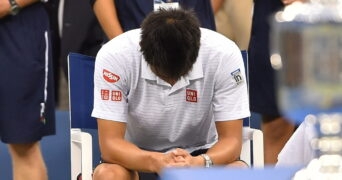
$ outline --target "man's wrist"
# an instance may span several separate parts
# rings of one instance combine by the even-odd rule
[[[14,15],[18,14],[21,8],[16,1],[17,0],[9,0],[10,6],[10,14],[12,15]]]
[[[211,167],[212,165],[213,167],[213,163],[210,157],[206,154],[202,154],[199,156],[203,157],[204,161],[204,166],[207,168]]]
[[[164,153],[156,152],[147,152],[148,161],[146,162],[147,172],[160,173],[160,172],[162,168],[161,166],[160,168],[160,160],[163,159]]]
[[[4,8],[8,9],[9,10],[4,13],[6,14],[0,13],[0,18],[9,15],[15,15],[19,13],[19,11],[25,7],[35,3],[42,2],[40,3],[45,3],[49,1],[50,0],[7,0],[8,4],[8,6]]]

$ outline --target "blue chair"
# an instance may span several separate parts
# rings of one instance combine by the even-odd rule
[[[92,150],[93,146],[92,137],[90,133],[81,131],[85,128],[88,129],[97,129],[97,124],[95,118],[91,117],[91,113],[93,104],[93,79],[95,59],[94,57],[86,56],[81,54],[73,53],[68,54],[68,66],[69,72],[68,76],[69,90],[69,104],[70,108],[71,130],[71,180],[81,179],[86,180],[92,180],[93,162],[93,154]]]
[[[93,108],[93,89],[94,85],[93,78],[94,72],[95,58],[93,57],[75,53],[70,53],[68,58],[69,62],[69,82],[70,104],[70,109],[72,121],[71,122],[71,128],[80,128],[97,129],[97,124],[95,118],[91,117],[91,113]]]
[[[92,150],[93,146],[93,141],[92,136],[90,133],[82,131],[83,128],[92,129],[97,129],[96,119],[91,116],[93,105],[93,90],[94,84],[93,80],[95,59],[94,57],[87,56],[75,53],[70,53],[68,57],[69,77],[69,102],[70,108],[71,130],[71,179],[74,180],[82,173],[82,180],[91,180],[91,178],[93,167],[93,154]],[[242,146],[241,159],[248,163],[251,166],[264,167],[263,134],[260,130],[251,128],[248,125],[243,128],[243,142]],[[246,124],[249,124],[248,119]]]
[[[243,134],[243,141],[241,155],[241,159],[248,163],[250,166],[259,167],[263,167],[264,165],[264,155],[263,134],[261,130],[253,128],[251,128],[251,120],[254,118],[248,117],[243,119],[243,127],[244,125]],[[248,55],[247,51],[243,50],[245,51],[241,51],[242,56],[246,73],[246,79],[247,87],[249,87],[249,70]],[[248,92],[249,94],[249,90],[248,88]]]

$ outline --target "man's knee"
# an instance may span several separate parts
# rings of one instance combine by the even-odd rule
[[[284,138],[287,139],[293,134],[295,127],[296,126],[284,118],[280,117],[278,117],[272,121],[268,121],[268,122],[263,124],[263,132],[266,138],[270,140],[272,140],[279,141],[279,140]]]
[[[119,165],[115,164],[102,163],[95,168],[93,175],[93,179],[96,180],[110,180],[114,179],[123,180],[128,180],[135,179],[135,172],[133,172]]]
[[[35,143],[18,144],[10,144],[8,145],[9,149],[9,153],[10,152],[12,156],[19,157],[25,157],[37,154],[38,153],[40,153],[40,147],[39,142],[33,142]]]
[[[241,160],[237,160],[227,165],[227,167],[240,168],[248,168],[249,166],[245,161]]]

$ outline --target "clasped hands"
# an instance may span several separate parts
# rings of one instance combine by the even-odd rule
[[[164,168],[171,167],[187,167],[204,166],[204,159],[200,156],[192,156],[190,153],[183,149],[179,148],[178,148],[169,152],[161,154],[160,155],[159,157],[155,159],[156,161],[156,172],[159,174]]]

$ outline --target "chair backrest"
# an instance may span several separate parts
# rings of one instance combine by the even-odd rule
[[[91,113],[93,108],[93,90],[94,85],[93,78],[94,72],[95,58],[93,57],[75,53],[71,53],[68,55],[69,83],[69,102],[70,110],[71,128],[78,128],[97,129],[97,124],[95,118],[91,117]]]
[[[264,163],[263,134],[261,130],[257,129],[251,128],[251,120],[254,118],[250,116],[251,117],[244,118],[243,121],[243,140],[241,153],[240,158],[246,162],[252,167],[264,167]],[[248,95],[249,93],[249,69],[248,54],[246,50],[242,51],[241,52],[244,64],[246,76],[246,80],[248,91]]]
[[[246,76],[246,77],[248,92],[249,94],[249,74],[248,59],[248,54],[246,50],[242,50],[244,51],[241,51],[241,54],[243,59],[244,65]],[[243,121],[243,126],[246,127],[250,127],[251,124],[250,119],[251,121],[251,117],[246,117],[248,118],[244,118]]]

